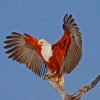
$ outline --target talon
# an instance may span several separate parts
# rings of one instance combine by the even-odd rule
[[[42,78],[45,80],[47,80],[47,76],[45,75],[44,74]]]
[[[42,78],[46,80],[53,78],[56,74],[56,72],[48,72],[47,74],[43,75],[43,77]]]

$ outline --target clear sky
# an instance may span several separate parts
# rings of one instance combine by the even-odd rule
[[[89,83],[99,74],[100,74],[100,0],[0,0],[0,100],[53,100],[61,100],[60,96],[54,91],[48,82],[43,80],[35,75],[23,65],[22,65],[7,58],[7,55],[4,54],[5,50],[3,48],[4,45],[3,42],[5,40],[5,36],[10,35],[10,32],[15,31],[23,33],[28,33],[32,35],[38,39],[43,38],[44,38],[51,43],[55,42],[60,38],[63,33],[62,24],[63,17],[66,13],[71,14],[72,14],[75,20],[79,27],[82,34],[83,42],[83,56],[81,61],[77,68],[69,75],[65,74],[65,90],[69,92],[70,93],[74,93],[76,90]],[[99,100],[100,98],[100,82],[95,88],[84,95],[81,100]]]

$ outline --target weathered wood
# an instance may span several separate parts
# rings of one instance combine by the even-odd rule
[[[83,87],[77,91],[77,92],[72,95],[71,95],[64,91],[64,89],[59,86],[52,78],[52,80],[48,79],[49,84],[50,83],[54,90],[56,90],[56,92],[58,92],[61,96],[63,100],[80,100],[81,97],[87,92],[96,86],[96,85],[100,80],[100,75],[98,75],[95,80],[88,85]]]

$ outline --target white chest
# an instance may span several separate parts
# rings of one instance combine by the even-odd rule
[[[47,46],[42,46],[41,53],[44,59],[48,62],[50,57],[52,57],[53,53],[52,50],[51,45],[45,45]]]

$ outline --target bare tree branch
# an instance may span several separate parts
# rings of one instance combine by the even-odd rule
[[[88,91],[96,86],[96,85],[100,80],[100,75],[98,75],[94,81],[88,85],[83,87],[77,91],[77,92],[72,95],[69,94],[65,92],[63,88],[62,88],[53,80],[48,79],[49,82],[52,86],[55,91],[56,89],[56,93],[57,91],[61,96],[63,100],[80,100],[80,99],[83,95],[84,94]]]

